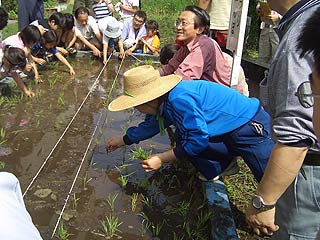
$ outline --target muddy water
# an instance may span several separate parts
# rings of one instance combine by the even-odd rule
[[[153,173],[145,173],[139,165],[139,160],[131,160],[129,152],[136,146],[129,146],[108,154],[104,147],[104,141],[113,136],[121,136],[128,126],[136,124],[142,120],[144,116],[131,110],[116,113],[108,112],[104,106],[109,102],[107,98],[121,62],[116,59],[111,60],[101,77],[95,91],[89,96],[49,159],[49,155],[90,89],[102,67],[101,62],[84,55],[71,60],[76,72],[75,80],[70,78],[64,66],[52,63],[41,75],[44,83],[38,85],[30,84],[37,94],[36,98],[0,106],[0,125],[6,132],[6,143],[0,146],[0,161],[5,163],[5,170],[13,173],[19,178],[23,192],[31,185],[24,198],[29,211],[44,239],[50,239],[79,167],[82,163],[80,172],[65,208],[62,223],[70,235],[68,239],[105,239],[112,235],[103,229],[102,222],[111,217],[118,220],[119,225],[113,239],[187,239],[208,239],[210,227],[207,221],[203,220],[206,211],[200,183],[195,177],[194,169],[184,162],[168,165]],[[159,152],[166,150],[170,147],[168,136],[157,136],[140,144],[144,149]],[[122,74],[134,64],[131,60],[122,65],[111,96],[113,97],[121,93]],[[34,182],[30,184],[42,165],[45,165]],[[132,199],[137,195],[137,200],[134,205]],[[127,179],[127,183],[124,187],[122,180]],[[114,206],[111,205],[114,197]]]

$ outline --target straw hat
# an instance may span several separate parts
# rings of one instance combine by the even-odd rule
[[[172,89],[181,81],[181,77],[177,75],[170,75],[162,77],[160,76],[159,72],[149,65],[144,65],[129,70],[124,73],[124,89],[123,94],[111,102],[108,107],[109,111],[119,111],[123,110],[140,105],[153,100],[163,95],[168,92]]]

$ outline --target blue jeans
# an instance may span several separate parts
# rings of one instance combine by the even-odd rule
[[[299,173],[293,183],[288,188],[278,201],[276,207],[275,223],[279,225],[280,229],[272,235],[272,239],[279,240],[316,240],[320,239],[320,166],[309,166],[303,165],[302,167],[306,175],[306,179]]]
[[[197,156],[189,159],[196,168],[208,179],[212,179],[222,173],[230,163],[235,156],[241,156],[251,170],[257,181],[260,181],[262,177],[268,162],[270,154],[274,146],[274,142],[271,138],[270,133],[270,115],[261,109],[248,123],[231,132],[221,136],[211,138],[207,149]]]

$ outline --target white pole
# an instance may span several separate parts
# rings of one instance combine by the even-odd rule
[[[228,34],[227,47],[233,54],[233,58],[232,71],[230,85],[231,88],[236,89],[237,87],[240,67],[243,48],[247,18],[249,4],[249,0],[233,0],[232,5],[230,16],[229,30]]]

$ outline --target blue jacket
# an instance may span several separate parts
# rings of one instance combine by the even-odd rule
[[[254,98],[249,98],[225,86],[216,83],[200,80],[195,81],[182,81],[173,89],[168,93],[167,97],[160,108],[160,114],[165,120],[165,126],[174,125],[179,131],[182,144],[173,149],[177,158],[181,158],[189,156],[195,156],[199,154],[207,148],[211,138],[229,133],[250,121],[256,114],[260,106],[259,100]],[[124,137],[126,144],[139,143],[139,141],[147,139],[159,133],[159,125],[156,116],[148,116],[145,120],[136,127],[130,127],[127,131]]]

